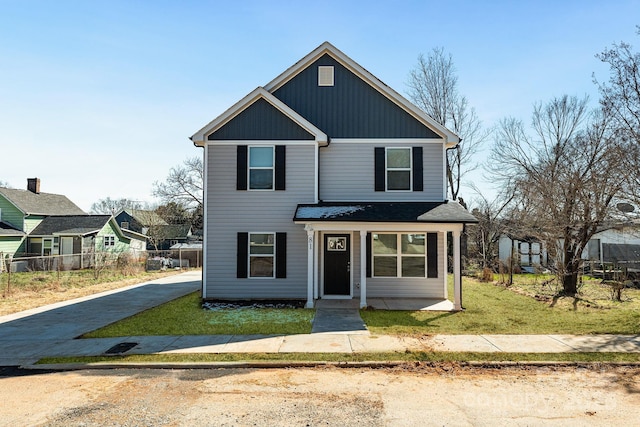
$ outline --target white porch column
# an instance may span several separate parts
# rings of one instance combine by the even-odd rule
[[[320,248],[319,250],[320,235],[318,231],[314,231],[314,260],[313,269],[314,273],[313,280],[313,299],[316,300],[319,298],[319,268]]]
[[[367,286],[366,268],[367,262],[366,244],[367,234],[367,230],[360,230],[360,308],[366,308],[367,306],[366,294]]]
[[[314,242],[314,237],[315,233],[313,229],[310,225],[306,225],[305,229],[307,232],[308,246],[307,273],[307,301],[305,307],[308,308],[314,308]]]
[[[455,230],[452,232],[453,242],[453,259],[454,267],[453,265],[454,281],[454,310],[462,310],[461,297],[462,297],[461,286],[461,276],[460,253],[460,238],[461,234],[460,230]]]

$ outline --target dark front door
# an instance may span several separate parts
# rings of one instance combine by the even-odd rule
[[[350,296],[350,236],[342,234],[332,234],[324,236],[324,295],[337,295]]]

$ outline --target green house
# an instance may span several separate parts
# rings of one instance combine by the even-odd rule
[[[27,253],[26,238],[46,217],[54,215],[87,215],[85,212],[63,195],[40,192],[40,180],[36,178],[28,179],[27,190],[15,189],[0,187],[0,253],[3,257]]]
[[[0,187],[0,258],[18,257],[60,256],[65,268],[80,268],[89,267],[95,260],[95,253],[118,254],[128,252],[136,256],[146,249],[146,236],[129,230],[122,230],[112,215],[89,215],[63,195],[40,192],[40,179],[28,179],[27,190],[15,189]]]

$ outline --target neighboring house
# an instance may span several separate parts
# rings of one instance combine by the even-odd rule
[[[90,260],[83,256],[69,257],[69,255],[86,255],[101,252],[110,252],[115,254],[130,253],[134,256],[145,250],[145,236],[129,231],[121,230],[113,217],[109,215],[85,215],[83,216],[51,216],[44,219],[29,235],[27,241],[27,246],[29,254],[38,254],[43,256],[54,255],[62,255],[65,266],[72,268],[82,268],[88,266]]]
[[[36,178],[28,179],[27,190],[13,189],[0,187],[0,250],[5,256],[26,252],[26,236],[30,233],[47,217],[53,215],[88,215],[65,196],[61,195],[40,192],[40,180]]]
[[[130,230],[148,236],[148,250],[167,250],[173,245],[180,243],[186,243],[192,235],[190,225],[179,225],[169,224],[154,211],[133,209],[121,209],[115,216],[117,222],[120,227],[125,230]]]
[[[191,137],[195,145],[204,148],[205,183],[203,299],[304,299],[310,308],[316,299],[358,299],[361,307],[367,306],[367,298],[390,297],[447,299],[447,233],[452,235],[454,283],[453,309],[461,310],[460,236],[464,224],[478,221],[456,202],[447,201],[445,169],[446,150],[455,147],[460,139],[329,43],[324,43],[262,88],[257,88]]]
[[[513,257],[515,264],[525,271],[532,272],[537,268],[547,266],[547,253],[546,248],[543,242],[533,237],[514,236],[503,234],[499,240],[499,259],[505,267],[510,265],[509,259]]]
[[[596,233],[589,241],[587,247],[582,254],[582,259],[596,263],[598,270],[603,265],[607,264],[619,266],[628,266],[634,269],[640,269],[640,224],[637,222],[627,222],[604,228]]]

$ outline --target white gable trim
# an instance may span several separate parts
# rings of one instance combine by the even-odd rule
[[[297,113],[262,87],[258,87],[204,127],[193,135],[191,139],[196,146],[204,146],[207,141],[208,136],[223,126],[251,105],[256,101],[261,98],[265,100],[301,127],[314,136],[316,143],[326,145],[328,140],[327,135],[303,117]]]
[[[357,75],[393,102],[402,108],[426,126],[427,126],[443,137],[447,148],[455,146],[460,142],[460,138],[448,129],[437,122],[397,92],[385,84],[334,46],[328,42],[325,42],[266,85],[264,87],[268,92],[273,93],[323,55],[328,54],[348,69]]]

